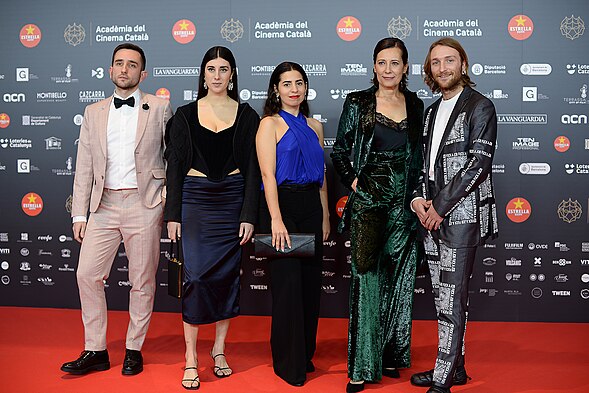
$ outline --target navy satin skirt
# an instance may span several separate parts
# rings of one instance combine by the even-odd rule
[[[186,176],[183,186],[182,199],[182,242],[184,261],[184,275],[182,305],[183,320],[190,324],[206,324],[230,318],[239,315],[239,283],[241,252],[239,233],[239,221],[244,195],[244,181],[241,174],[229,176],[219,182],[214,182],[202,177]]]

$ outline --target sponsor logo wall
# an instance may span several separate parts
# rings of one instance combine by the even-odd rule
[[[123,42],[133,42],[146,49],[148,77],[141,86],[144,91],[171,101],[174,109],[197,98],[201,56],[212,45],[224,45],[232,49],[238,64],[239,98],[261,113],[271,72],[283,59],[300,62],[308,74],[311,115],[324,125],[332,234],[325,243],[322,271],[322,316],[347,317],[351,243],[348,236],[336,234],[337,221],[348,197],[329,160],[341,110],[347,94],[370,87],[373,47],[379,39],[389,35],[404,39],[409,51],[409,87],[429,106],[439,98],[422,81],[423,61],[431,42],[446,35],[460,40],[469,54],[469,72],[478,90],[495,103],[499,125],[497,150],[493,167],[501,237],[479,249],[470,292],[471,320],[558,321],[589,322],[589,314],[577,312],[589,306],[589,119],[589,52],[585,24],[589,19],[589,3],[583,0],[568,0],[565,5],[548,0],[529,2],[495,1],[492,8],[481,0],[440,4],[398,1],[393,8],[383,0],[337,3],[302,0],[296,4],[282,0],[276,2],[221,0],[215,3],[197,2],[170,4],[147,0],[148,6],[135,0],[115,16],[111,11],[119,5],[113,0],[106,0],[88,15],[59,0],[30,9],[13,2],[4,5],[2,16],[4,57],[0,65],[0,209],[0,305],[79,308],[75,275],[80,246],[72,239],[70,213],[78,138],[85,106],[110,97],[114,88],[108,75],[113,47]],[[247,314],[268,314],[270,310],[269,262],[252,256],[252,243],[243,248],[241,311]],[[130,285],[126,257],[121,246],[106,286],[111,309],[126,309]],[[179,311],[179,302],[167,295],[166,259],[169,255],[170,243],[162,234],[156,310]],[[419,276],[415,282],[415,318],[435,317],[429,277]]]

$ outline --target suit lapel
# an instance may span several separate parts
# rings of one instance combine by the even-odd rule
[[[444,146],[458,116],[462,111],[467,102],[471,92],[469,87],[465,86],[463,91],[460,94],[460,96],[454,107],[447,124],[444,133],[440,142],[440,146],[438,150],[436,158],[436,162],[440,159]]]
[[[368,95],[366,105],[366,116],[364,116],[362,125],[364,134],[367,141],[371,141],[374,133],[374,126],[376,122],[376,97],[374,93]]]
[[[409,153],[407,156],[407,162],[412,161],[413,152],[417,147],[417,143],[421,137],[420,132],[420,125],[423,120],[417,117],[418,114],[416,109],[417,105],[416,104],[413,96],[407,92],[404,93],[405,96],[406,110],[408,126],[408,135],[407,150],[405,150]],[[418,148],[422,148],[421,146]]]
[[[105,158],[107,155],[107,141],[108,119],[110,110],[110,106],[113,98],[111,95],[111,98],[103,105],[99,114],[98,121],[99,122],[98,127],[100,146]]]
[[[141,91],[141,98],[138,110],[139,110],[136,134],[135,147],[138,146],[145,132],[148,117],[149,113],[149,109],[143,109],[144,104],[148,105],[148,100],[147,96]]]
[[[426,155],[424,159],[425,161],[425,166],[427,170],[426,174],[429,173],[430,165],[431,149],[433,134],[433,128],[435,121],[435,116],[436,118],[438,108],[441,101],[441,97],[439,100],[432,105],[428,116],[426,113],[426,119],[429,117],[427,127],[427,142]]]

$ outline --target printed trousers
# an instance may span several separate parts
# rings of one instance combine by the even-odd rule
[[[447,388],[452,386],[453,376],[457,367],[464,365],[464,338],[466,329],[468,309],[468,297],[469,283],[472,273],[476,251],[476,247],[460,248],[450,248],[437,238],[437,232],[428,232],[425,241],[425,251],[428,262],[431,278],[438,321],[438,352],[434,369],[433,380],[434,385]]]

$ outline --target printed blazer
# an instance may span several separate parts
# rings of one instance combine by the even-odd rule
[[[439,239],[451,248],[472,247],[482,245],[488,238],[495,238],[498,234],[497,216],[492,177],[492,162],[496,147],[497,123],[495,108],[491,101],[467,85],[458,99],[444,132],[433,168],[435,184],[435,191],[430,196],[427,184],[430,162],[431,140],[437,111],[441,98],[426,109],[423,134],[424,164],[419,183],[414,196],[433,200],[432,204],[440,216],[445,217],[439,229]]]

